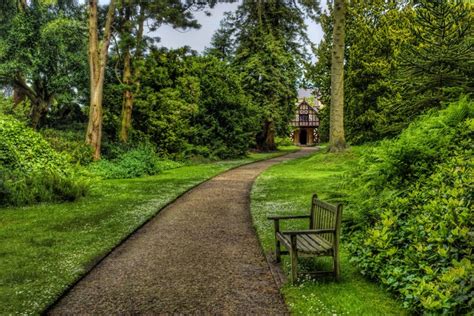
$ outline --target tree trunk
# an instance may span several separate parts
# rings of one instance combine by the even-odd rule
[[[343,110],[344,104],[344,62],[345,18],[345,14],[346,12],[344,0],[335,0],[334,5],[334,18],[333,41],[332,54],[331,77],[331,94],[330,117],[330,138],[329,151],[334,152],[343,151],[346,147],[344,132]]]
[[[134,96],[134,93],[138,93],[140,86],[140,72],[141,68],[138,63],[142,56],[143,44],[143,37],[145,17],[145,9],[142,3],[140,6],[140,12],[137,21],[138,27],[135,44],[136,42],[135,52],[134,56],[131,55],[130,48],[128,44],[125,46],[124,59],[123,84],[125,85],[125,90],[123,96],[123,104],[121,116],[121,127],[119,137],[122,142],[126,143],[128,140],[131,127]],[[131,30],[130,23],[131,15],[130,8],[127,8],[125,12],[124,21],[125,26],[121,30],[125,33],[124,36],[131,36]],[[131,2],[126,2],[129,7]]]
[[[120,36],[123,43],[123,53],[124,59],[122,83],[124,87],[121,116],[121,126],[119,136],[120,141],[126,143],[128,140],[129,131],[131,126],[131,118],[133,105],[132,84],[132,70],[130,46],[129,42],[132,35],[131,7],[132,5],[129,0],[122,0],[122,5],[120,17],[121,19]]]
[[[40,99],[34,99],[36,100],[31,100],[31,107],[30,116],[31,124],[32,128],[36,130],[39,127],[41,120],[47,111],[48,109],[48,102]]]
[[[257,134],[256,138],[256,142],[257,150],[262,151],[271,151],[276,150],[275,137],[275,129],[274,122],[270,121],[266,121],[263,126],[263,130]]]
[[[13,89],[13,100],[14,104],[13,108],[15,108],[26,99],[27,95],[21,89],[16,86],[14,86]]]
[[[130,52],[128,47],[125,52],[124,61],[123,83],[125,86],[125,90],[123,96],[122,117],[121,121],[120,140],[125,143],[128,141],[129,131],[131,127],[131,123],[133,104],[133,97],[131,89],[132,80],[131,59]]]
[[[19,0],[18,3],[18,7],[21,12],[24,12],[26,9],[27,4],[27,0]]]
[[[103,40],[99,44],[98,27],[97,0],[89,0],[89,55],[90,77],[90,104],[89,121],[86,136],[86,143],[92,147],[94,160],[100,160],[102,128],[102,107],[103,91],[108,52],[110,41],[112,21],[114,16],[115,6],[115,0],[111,0],[107,14]]]
[[[13,97],[14,104],[12,110],[15,110],[18,105],[26,99],[29,99],[31,107],[29,116],[30,118],[30,123],[33,128],[37,129],[44,115],[47,111],[52,99],[52,95],[47,98],[43,97],[48,95],[47,92],[42,90],[43,85],[37,83],[32,85],[36,88],[34,89],[27,84],[25,80],[22,76],[18,75],[14,80],[13,85],[14,92]]]
[[[100,160],[101,139],[102,135],[102,95],[103,83],[98,85],[94,86],[94,90],[91,91],[90,107],[89,120],[87,132],[87,137],[86,142],[92,147],[93,151],[93,160]]]

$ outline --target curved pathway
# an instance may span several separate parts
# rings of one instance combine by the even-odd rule
[[[250,213],[250,190],[255,178],[268,167],[283,161],[305,156],[313,152],[315,148],[304,148],[299,152],[239,167],[217,176],[193,189],[162,210],[159,214],[118,247],[63,297],[48,313],[53,314],[162,314],[166,313],[193,314],[266,314],[287,314],[288,312],[270,272],[252,225]]]

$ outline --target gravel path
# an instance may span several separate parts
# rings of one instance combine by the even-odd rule
[[[253,227],[250,214],[250,190],[255,178],[268,167],[280,162],[310,154],[315,148],[304,148],[300,151],[284,156],[243,166],[226,172],[196,187],[172,203],[110,254],[57,303],[48,313],[53,314],[162,314],[170,313],[187,314],[215,314],[222,315],[253,314],[264,315],[287,314],[287,310],[265,260]]]

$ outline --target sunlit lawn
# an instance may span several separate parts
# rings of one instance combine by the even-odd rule
[[[72,203],[46,204],[17,208],[8,208],[0,209],[0,315],[9,314],[39,314],[50,304],[72,283],[79,277],[99,258],[115,246],[126,236],[159,211],[164,205],[195,185],[225,170],[245,163],[270,157],[294,150],[294,147],[286,147],[283,151],[268,154],[252,153],[245,159],[189,166],[167,171],[155,176],[123,180],[104,180],[96,183],[88,196]]]
[[[274,251],[274,240],[273,223],[265,218],[271,214],[304,214],[309,212],[311,195],[316,192],[320,198],[334,202],[334,198],[340,190],[337,179],[356,161],[358,152],[364,149],[355,147],[350,151],[343,154],[327,154],[323,151],[316,153],[310,157],[286,162],[272,167],[263,173],[257,180],[253,188],[251,205],[254,222],[265,252]],[[377,284],[369,281],[360,275],[355,267],[350,263],[348,253],[342,244],[341,266],[342,276],[340,283],[334,282],[332,278],[308,280],[303,277],[300,283],[294,287],[286,283],[282,290],[290,310],[295,314],[307,315],[311,314],[332,315],[336,314],[367,315],[402,315],[407,313],[393,297]],[[320,268],[331,262],[324,259],[306,259],[300,261],[300,268],[306,269],[316,266]],[[308,228],[308,222],[298,220],[281,228]],[[285,273],[289,273],[290,268],[288,256],[283,256],[283,265]]]

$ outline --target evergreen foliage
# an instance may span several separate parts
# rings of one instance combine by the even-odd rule
[[[345,127],[348,140],[353,143],[363,143],[397,135],[418,116],[433,108],[442,108],[443,103],[455,100],[462,94],[472,92],[473,86],[472,12],[468,4],[443,0],[438,1],[420,1],[414,6],[405,3],[388,1],[353,2],[348,6],[346,31],[345,74]],[[332,37],[331,6],[329,12],[321,16],[321,25],[326,35],[315,50],[319,62],[309,68],[308,75],[322,94],[324,104],[330,104],[330,71],[331,67],[330,52]],[[322,131],[324,140],[324,126],[329,125],[322,119]]]
[[[242,3],[233,15],[228,14],[213,38],[212,46],[207,52],[223,60],[229,60],[241,75],[242,79],[242,86],[246,94],[250,95],[253,101],[258,107],[258,123],[259,127],[256,137],[256,147],[261,150],[275,150],[275,135],[285,136],[288,132],[288,124],[294,109],[294,103],[298,79],[301,77],[305,54],[303,44],[307,42],[306,27],[301,7],[311,16],[318,8],[318,2],[303,2],[300,8],[296,3],[284,1],[247,1]]]
[[[226,61],[230,61],[233,59],[235,51],[235,40],[234,36],[235,30],[233,26],[235,22],[234,17],[230,12],[226,12],[223,19],[220,23],[220,27],[213,35],[211,41],[211,46],[205,49],[205,54],[214,56],[221,60]]]
[[[472,6],[461,1],[433,1],[421,0],[414,8],[414,16],[409,30],[410,41],[404,43],[400,56],[400,66],[396,75],[392,78],[391,83],[396,89],[396,95],[391,99],[384,100],[382,104],[384,108],[384,123],[393,125],[386,130],[389,134],[396,133],[407,126],[415,117],[433,108],[442,108],[446,103],[458,99],[461,94],[472,93],[474,89],[474,36]]]

